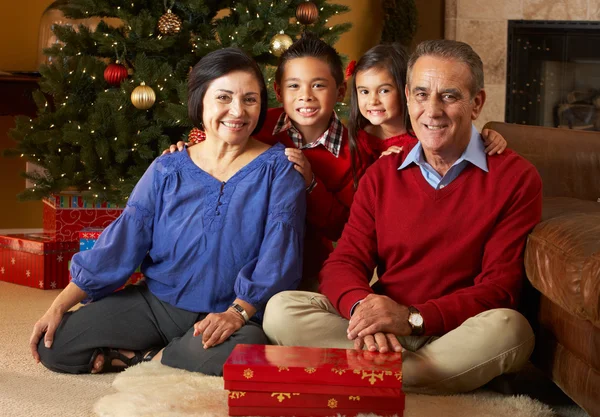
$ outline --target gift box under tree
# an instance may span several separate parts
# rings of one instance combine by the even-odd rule
[[[400,353],[385,354],[354,350],[254,345],[237,345],[223,367],[225,386],[228,391],[229,416],[257,415],[266,416],[336,416],[340,414],[350,417],[361,413],[372,412],[384,416],[403,416],[405,397],[402,391],[402,362]]]
[[[124,209],[117,205],[100,201],[78,194],[61,193],[43,200],[43,225],[44,233],[50,234],[58,241],[73,241],[78,240],[78,234],[81,229],[90,227],[105,228],[121,214]]]
[[[100,236],[104,229],[100,228],[85,228],[80,230],[78,234],[79,238],[79,250],[84,251],[92,249],[97,240]],[[125,285],[130,284],[134,284],[144,278],[144,276],[139,266],[131,276]]]
[[[0,235],[0,280],[42,289],[62,289],[69,283],[69,274],[68,265],[73,255],[78,251],[79,241],[56,241],[52,235],[40,233],[32,234],[16,234]]]

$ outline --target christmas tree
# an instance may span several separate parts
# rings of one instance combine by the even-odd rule
[[[164,149],[178,140],[186,140],[192,126],[187,116],[187,78],[190,68],[208,52],[224,47],[235,46],[244,50],[263,67],[269,84],[279,55],[304,30],[309,30],[333,45],[341,34],[349,29],[350,24],[328,25],[331,16],[347,11],[348,7],[321,0],[250,0],[246,1],[196,0],[61,0],[56,5],[68,18],[117,17],[123,24],[115,28],[101,21],[93,31],[84,25],[76,27],[58,26],[53,29],[60,42],[45,51],[53,63],[41,67],[40,90],[34,96],[38,109],[37,118],[19,117],[11,135],[19,144],[7,154],[24,157],[43,168],[44,173],[23,173],[36,185],[18,196],[23,199],[38,199],[65,190],[76,190],[100,200],[123,203],[141,176],[154,158]]]

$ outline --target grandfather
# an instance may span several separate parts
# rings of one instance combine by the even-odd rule
[[[412,149],[380,160],[370,168],[362,179],[341,239],[320,273],[320,294],[294,291],[280,293],[271,299],[265,313],[264,330],[271,341],[277,344],[366,349],[383,352],[403,350],[403,387],[406,392],[445,394],[474,390],[503,373],[517,372],[527,361],[534,346],[534,336],[528,321],[516,310],[524,275],[523,253],[527,235],[541,217],[541,180],[533,166],[509,149],[500,155],[486,156],[483,144],[472,123],[480,114],[486,98],[481,58],[466,44],[447,40],[421,42],[409,61],[406,93],[412,126],[419,141]],[[372,288],[369,284],[375,266],[380,280]]]

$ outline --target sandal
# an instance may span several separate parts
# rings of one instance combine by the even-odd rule
[[[92,356],[90,363],[90,372],[93,367],[93,363],[99,354],[102,354],[104,358],[104,363],[101,369],[98,373],[117,372],[123,371],[129,367],[143,362],[147,362],[153,359],[154,356],[162,350],[162,348],[154,347],[156,348],[151,348],[144,352],[140,351],[133,351],[134,355],[130,358],[126,356],[117,349],[113,348],[97,348]],[[125,365],[117,365],[113,364],[113,360],[120,360]]]

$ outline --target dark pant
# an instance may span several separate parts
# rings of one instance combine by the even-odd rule
[[[52,347],[48,349],[44,347],[43,336],[38,345],[38,350],[42,362],[47,368],[57,372],[70,373],[87,373],[91,371],[93,355],[97,348],[112,348],[143,351],[153,347],[165,347],[161,362],[169,366],[211,375],[222,375],[224,363],[236,344],[269,344],[260,324],[249,322],[220,345],[204,350],[201,336],[193,337],[193,325],[204,318],[208,313],[196,313],[180,309],[161,301],[152,294],[145,285],[133,285],[96,302],[91,303],[73,312],[66,312],[56,332]]]

